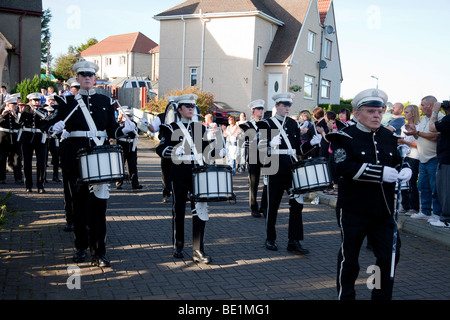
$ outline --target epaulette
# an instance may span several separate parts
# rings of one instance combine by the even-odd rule
[[[340,131],[330,133],[325,136],[326,140],[330,142],[342,140],[340,139],[352,139],[354,138],[344,132],[344,130],[338,130]]]

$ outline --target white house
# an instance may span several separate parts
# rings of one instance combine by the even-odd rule
[[[332,0],[238,0],[232,1],[210,0],[189,0],[155,16],[154,19],[160,21],[160,63],[159,94],[163,95],[172,90],[195,85],[215,95],[215,100],[227,102],[236,109],[248,112],[247,106],[250,101],[263,98],[269,111],[275,104],[271,98],[275,93],[302,88],[295,92],[296,96],[292,112],[298,112],[303,109],[312,109],[319,103],[339,104],[342,76],[333,5]]]
[[[80,56],[87,61],[91,61],[99,65],[100,69],[98,73],[99,77],[105,79],[114,79],[120,77],[138,76],[147,77],[151,80],[157,80],[158,76],[157,60],[159,55],[157,44],[140,32],[111,36],[103,40],[81,52]]]

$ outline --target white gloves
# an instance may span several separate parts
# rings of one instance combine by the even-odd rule
[[[147,127],[150,125],[150,124],[147,119],[143,118],[140,120],[140,121],[142,125],[143,125]]]
[[[66,130],[63,130],[61,137],[61,141],[62,140],[66,139],[70,137],[70,133]]]
[[[180,156],[182,156],[184,153],[184,148],[185,147],[181,146],[177,148],[175,152],[175,155]]]
[[[219,151],[219,155],[222,159],[223,158],[226,156],[226,150],[227,149],[223,148]]]
[[[393,183],[397,181],[399,177],[399,174],[397,170],[391,167],[385,166],[384,165],[383,174],[383,181],[389,183]]]
[[[404,168],[399,172],[398,177],[398,179],[402,181],[402,182],[406,182],[410,180],[412,176],[412,170],[409,168]]]
[[[123,134],[125,135],[131,132],[135,131],[136,125],[131,121],[125,121],[124,127],[122,129]]]
[[[270,142],[271,147],[275,147],[281,145],[281,135],[279,134],[277,135],[276,136],[272,138],[271,143]]]
[[[65,127],[65,122],[61,120],[53,125],[52,129],[52,133],[55,135],[62,133]]]
[[[317,134],[315,135],[314,135],[312,139],[310,141],[311,146],[314,146],[320,144],[320,143],[322,139],[322,135],[318,134]]]

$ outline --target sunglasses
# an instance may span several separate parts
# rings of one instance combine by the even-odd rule
[[[256,108],[252,108],[255,110],[264,110],[264,107],[254,107]]]
[[[33,101],[41,101],[41,99],[30,99]]]
[[[82,71],[84,72],[80,72],[77,74],[85,77],[90,77],[95,75],[95,73],[94,72]]]
[[[191,104],[182,104],[187,108],[191,109],[195,108],[195,105]]]

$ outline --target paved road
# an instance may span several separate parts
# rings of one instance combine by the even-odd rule
[[[171,237],[171,204],[161,204],[161,191],[159,159],[154,150],[154,141],[142,136],[139,142],[139,168],[140,182],[146,187],[141,191],[133,191],[130,184],[124,184],[124,190],[112,190],[107,217],[107,255],[112,263],[112,267],[102,269],[90,266],[89,262],[74,264],[71,260],[73,253],[73,235],[63,231],[64,217],[61,183],[49,182],[46,186],[48,194],[24,193],[24,187],[12,184],[2,185],[0,197],[11,190],[13,194],[7,206],[18,210],[14,216],[9,216],[5,229],[0,231],[0,300],[165,300],[185,301],[228,300],[264,301],[271,300],[336,300],[335,275],[340,237],[333,208],[324,204],[313,205],[309,199],[304,210],[305,247],[312,252],[306,256],[295,256],[286,251],[288,218],[287,199],[283,201],[277,224],[279,251],[274,252],[264,249],[265,229],[264,220],[250,217],[247,201],[248,185],[246,174],[236,174],[233,182],[238,199],[236,203],[212,203],[210,210],[210,220],[207,224],[205,251],[214,259],[210,265],[198,265],[191,261],[191,218],[186,218],[186,257],[182,260],[172,258]],[[446,246],[410,233],[402,233],[402,249],[393,296],[394,300],[450,300],[450,248]],[[370,300],[370,292],[366,285],[368,267],[375,262],[372,252],[362,247],[360,260],[361,270],[357,283],[357,299]],[[8,173],[8,183],[13,179]],[[74,273],[67,270],[76,267]]]

